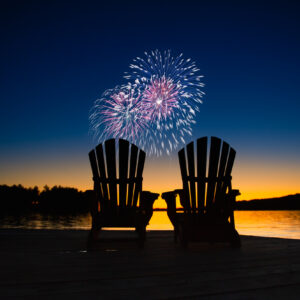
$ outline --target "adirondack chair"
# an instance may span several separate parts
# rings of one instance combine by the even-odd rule
[[[183,189],[164,193],[161,196],[166,200],[168,207],[168,214],[174,226],[175,240],[178,234],[183,247],[186,247],[190,241],[206,241],[212,243],[222,241],[229,241],[233,247],[240,247],[241,244],[239,235],[235,228],[234,217],[234,209],[236,196],[240,194],[238,190],[233,190],[231,182],[231,173],[236,153],[236,151],[220,139],[215,137],[211,137],[210,142],[210,146],[209,159],[207,156],[208,137],[198,138],[195,145],[193,141],[178,152],[181,173],[183,185]],[[175,201],[177,193],[180,197],[180,201],[183,208],[183,213],[177,212]]]
[[[99,233],[103,227],[132,227],[136,229],[140,246],[143,246],[145,239],[146,227],[153,213],[153,204],[160,194],[142,191],[142,176],[145,159],[145,152],[139,149],[134,145],[123,139],[119,139],[119,144],[118,153],[116,153],[116,139],[108,139],[103,145],[99,144],[96,149],[89,152],[89,157],[93,176],[95,197],[91,204],[92,226],[88,241],[88,245],[92,245],[97,238]]]

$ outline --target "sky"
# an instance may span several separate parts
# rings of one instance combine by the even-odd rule
[[[0,59],[0,184],[32,186],[57,185],[77,187],[81,190],[89,189],[93,186],[88,153],[97,143],[89,133],[89,114],[94,102],[106,90],[124,82],[123,73],[128,70],[133,58],[143,55],[144,51],[170,49],[174,55],[182,53],[194,60],[204,76],[204,96],[191,141],[203,136],[217,136],[228,142],[237,152],[233,173],[233,187],[241,190],[240,200],[278,196],[300,192],[300,123],[299,118],[300,100],[300,4],[294,1],[111,1],[105,4],[100,1],[1,1],[0,18],[0,32],[1,36]],[[169,157],[147,158],[144,173],[143,189],[158,192],[181,188],[181,181],[177,153]]]

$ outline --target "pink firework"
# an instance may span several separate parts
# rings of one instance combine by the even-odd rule
[[[147,126],[147,121],[149,118],[141,107],[141,94],[134,89],[129,87],[124,87],[106,91],[101,99],[99,99],[96,105],[95,110],[91,117],[94,123],[98,128],[103,126],[103,130],[101,136],[103,138],[109,137],[118,138],[126,138],[134,142],[141,131],[145,130]]]
[[[144,109],[150,113],[152,120],[164,118],[165,119],[172,114],[173,110],[178,107],[178,90],[176,84],[174,84],[173,80],[165,78],[164,76],[152,79],[149,85],[145,90],[142,98]]]

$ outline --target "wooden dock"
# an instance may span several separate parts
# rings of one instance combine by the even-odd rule
[[[24,230],[2,229],[0,233],[0,299],[157,299],[300,299],[300,240],[295,240],[242,236],[242,249],[233,249],[225,244],[191,244],[186,251],[173,243],[173,232],[155,231],[148,232],[147,241],[143,250],[139,249],[134,241],[106,240],[99,244],[96,250],[87,252],[85,245],[88,231],[74,230],[63,231],[55,230]],[[104,233],[109,238],[120,232]]]

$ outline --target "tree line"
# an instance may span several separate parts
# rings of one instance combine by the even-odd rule
[[[6,185],[0,185],[0,214],[11,213],[19,213],[35,211],[50,213],[85,213],[90,211],[90,203],[94,196],[94,190],[79,191],[76,188],[56,186],[49,188],[46,184],[40,192],[38,186],[26,188],[19,184],[10,186]],[[237,201],[236,206],[236,210],[300,210],[300,194],[296,194],[277,198],[250,200],[251,201]]]
[[[37,186],[26,188],[19,184],[10,186],[6,185],[0,185],[0,213],[26,212],[34,211],[49,212],[60,212],[81,213],[88,212],[90,207],[90,202],[94,194],[94,192],[90,190],[84,191],[79,191],[75,188],[56,186],[50,188],[46,185],[41,192]]]

